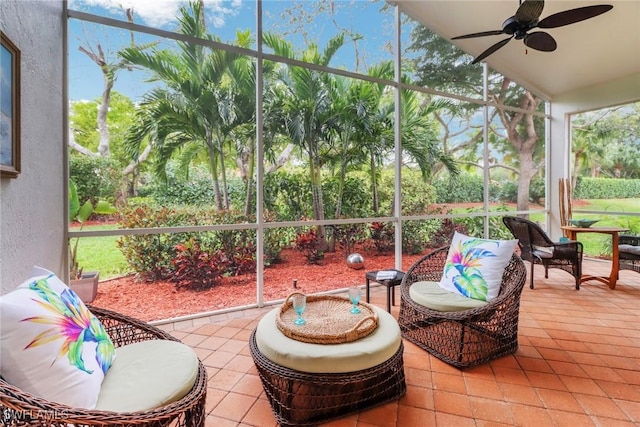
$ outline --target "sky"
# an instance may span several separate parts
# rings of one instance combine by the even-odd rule
[[[122,18],[122,11],[126,9],[133,9],[136,17],[140,18],[141,22],[147,25],[157,27],[162,27],[171,22],[175,21],[175,17],[178,13],[179,9],[185,2],[176,0],[69,0],[69,9],[85,10],[102,15]],[[204,0],[211,23],[216,27],[223,27],[230,17],[237,16],[242,8],[242,0],[225,1],[215,0]]]
[[[391,14],[381,15],[379,10],[384,1],[375,4],[365,0],[339,0],[335,2],[324,1],[317,4],[326,9],[319,15],[325,19],[304,20],[312,2],[265,0],[263,4],[263,28],[281,33],[288,33],[287,38],[297,47],[303,46],[305,38],[314,40],[322,49],[328,40],[340,31],[350,31],[364,36],[358,43],[348,43],[339,50],[335,57],[336,61],[332,66],[355,70],[356,45],[359,56],[363,61],[364,68],[383,59],[393,59],[388,47],[392,39]],[[101,95],[103,84],[102,75],[98,66],[85,54],[78,49],[81,45],[96,51],[96,45],[101,44],[108,62],[117,61],[117,50],[129,44],[130,34],[121,29],[70,19],[69,24],[69,96],[71,100],[94,100]],[[125,9],[133,7],[134,23],[172,31],[177,28],[176,16],[180,7],[187,4],[184,0],[69,0],[69,9],[126,21]],[[255,37],[255,2],[236,0],[205,0],[208,31],[224,41],[234,40],[236,29],[249,30]],[[143,82],[147,76],[141,71],[129,71],[121,70],[118,75],[114,89],[137,101],[152,85]],[[157,41],[158,37],[135,33],[135,43],[145,43]]]

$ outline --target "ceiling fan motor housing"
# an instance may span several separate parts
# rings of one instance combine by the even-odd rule
[[[502,30],[505,34],[512,35],[518,40],[523,39],[529,30],[533,28],[538,24],[538,20],[525,24],[518,21],[515,16],[513,16],[504,21],[502,26]]]

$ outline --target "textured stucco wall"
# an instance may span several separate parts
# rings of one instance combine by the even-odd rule
[[[5,293],[24,281],[32,266],[37,265],[48,268],[59,274],[63,273],[66,254],[64,206],[63,129],[63,56],[64,50],[63,29],[66,24],[64,17],[64,6],[62,0],[0,0],[0,27],[21,51],[21,172],[17,179],[0,179],[0,292]]]

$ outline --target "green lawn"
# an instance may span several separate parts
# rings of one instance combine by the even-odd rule
[[[597,199],[585,201],[587,204],[583,206],[582,202],[578,203],[577,202],[573,209],[584,210],[600,210],[606,212],[631,212],[640,213],[640,199]],[[640,219],[637,220],[640,224]]]
[[[576,210],[600,210],[604,212],[640,212],[640,199],[597,199],[588,201],[586,205],[579,204],[572,209]],[[601,220],[594,226],[616,226],[628,228],[630,233],[640,233],[640,217],[623,216],[604,214],[583,214],[575,212],[572,215],[574,219],[597,219]],[[603,234],[591,233],[578,234],[578,239],[584,244],[584,251],[587,256],[611,256],[611,236]]]
[[[124,257],[116,244],[120,236],[108,236],[104,237],[86,237],[80,238],[78,245],[78,261],[79,265],[85,272],[92,271],[99,271],[101,280],[122,275],[128,271],[128,266]],[[118,227],[111,225],[100,225],[98,226],[86,226],[82,230],[95,230],[114,229]]]
[[[601,220],[593,226],[612,226],[629,228],[629,233],[637,234],[640,233],[640,217],[612,215],[605,212],[627,212],[640,213],[640,199],[596,199],[576,202],[573,207],[574,211],[572,217],[575,219],[596,219]],[[611,255],[611,236],[603,234],[591,233],[578,234],[578,239],[583,243],[585,255],[595,257]],[[603,214],[586,214],[575,212],[576,210],[593,211],[603,211]],[[542,220],[541,216],[535,220]]]

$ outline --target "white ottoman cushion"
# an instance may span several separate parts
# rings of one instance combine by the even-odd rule
[[[104,379],[95,409],[119,412],[132,412],[145,411],[172,403],[184,397],[192,388],[197,378],[199,366],[198,358],[193,350],[188,346],[179,342],[167,340],[149,340],[123,346],[116,349],[117,357]]]
[[[278,328],[276,324],[276,317],[281,307],[277,307],[266,314],[259,322],[256,332],[256,343],[259,350],[266,358],[279,365],[298,371],[310,373],[339,373],[352,372],[370,368],[389,360],[399,349],[401,342],[401,333],[396,319],[385,311],[375,307],[379,318],[379,326],[370,334],[363,338],[352,342],[340,344],[315,344],[298,341],[287,337]]]

